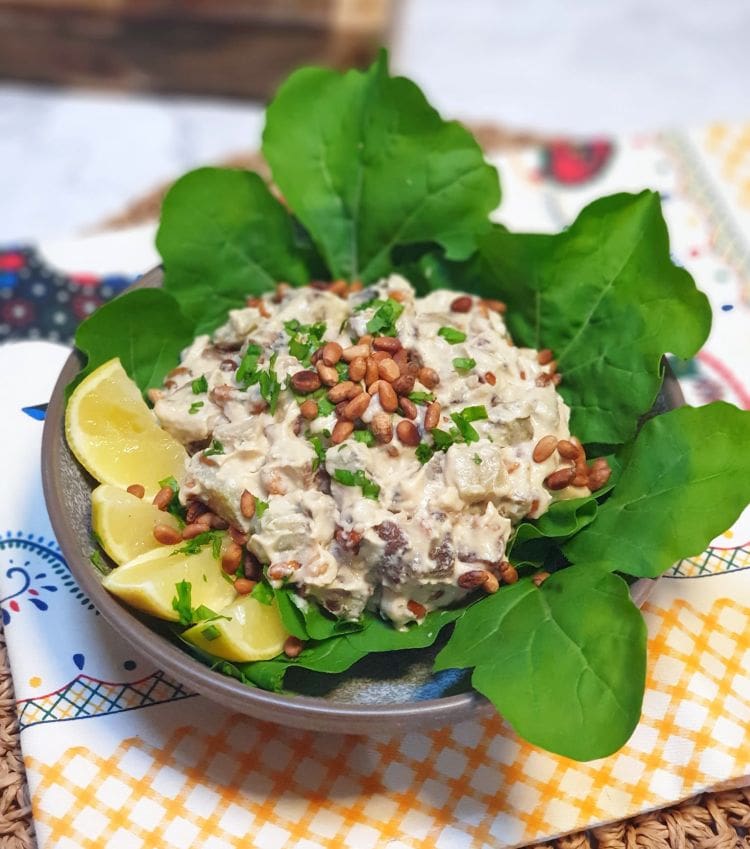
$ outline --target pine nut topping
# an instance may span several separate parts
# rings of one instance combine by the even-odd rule
[[[383,412],[375,415],[370,424],[370,431],[378,442],[382,444],[386,444],[391,442],[393,435],[393,431],[391,417],[388,413]]]
[[[343,354],[343,350],[340,344],[334,341],[326,343],[323,347],[321,357],[324,364],[328,366],[335,366],[340,360]]]
[[[182,530],[181,537],[185,540],[189,540],[201,534],[206,532],[208,526],[202,522],[195,522],[186,525]]]
[[[339,444],[346,440],[353,433],[354,425],[352,421],[348,421],[341,419],[343,420],[338,421],[332,432],[331,441],[334,444]]]
[[[427,432],[438,426],[441,412],[441,404],[437,401],[433,401],[426,408],[424,420],[424,427]]]
[[[366,367],[365,382],[368,388],[376,381],[379,379],[379,374],[378,363],[372,357],[368,357],[366,361]]]
[[[166,545],[173,545],[183,540],[180,531],[168,525],[160,524],[155,524],[153,531],[153,535],[157,542]]]
[[[247,544],[249,537],[248,535],[237,528],[233,526],[229,526],[229,534],[232,540],[238,544],[238,545],[243,546]]]
[[[491,299],[484,299],[480,302],[490,310],[497,313],[502,314],[507,311],[507,307],[505,303],[499,300]]]
[[[314,420],[318,415],[319,409],[316,401],[312,399],[308,399],[300,405],[300,414],[307,420]]]
[[[392,384],[394,389],[398,395],[408,395],[414,388],[415,382],[415,377],[411,375],[402,373]]]
[[[321,387],[321,381],[319,375],[315,372],[311,370],[303,370],[292,375],[290,381],[293,388],[296,392],[303,394],[307,394],[315,391]]]
[[[371,398],[369,394],[363,392],[356,396],[348,402],[342,413],[342,418],[350,421],[354,421],[360,418],[368,408]]]
[[[160,489],[154,497],[152,502],[160,511],[166,511],[173,497],[174,493],[170,487],[166,486]]]
[[[327,394],[327,399],[336,404],[344,400],[349,400],[361,391],[361,387],[351,381],[343,381],[330,389]]]
[[[553,358],[553,354],[551,350],[546,348],[539,351],[537,355],[537,360],[540,365],[545,365],[551,362]]]
[[[473,302],[471,297],[467,295],[460,296],[453,300],[450,305],[450,311],[458,313],[466,313],[470,311]]]
[[[234,574],[240,566],[242,561],[242,548],[236,543],[232,541],[227,546],[222,555],[221,562],[223,571],[229,574]]]
[[[384,411],[391,413],[396,412],[398,405],[398,398],[395,391],[391,385],[384,380],[380,380],[378,386],[378,392],[380,403]]]
[[[244,578],[237,578],[234,583],[234,588],[239,595],[247,595],[252,592],[257,584],[255,581]]]
[[[557,446],[558,442],[557,438],[553,435],[548,435],[539,440],[534,449],[532,455],[532,459],[537,463],[543,462],[551,456]]]
[[[389,357],[381,361],[378,366],[380,378],[392,383],[400,377],[400,370],[394,360]]]
[[[410,421],[406,420],[401,420],[396,427],[396,433],[400,441],[405,445],[413,447],[417,446],[420,441],[420,437],[419,432],[414,424]]]
[[[377,351],[385,351],[391,354],[394,354],[402,348],[402,344],[399,339],[394,337],[380,336],[374,338],[372,342],[372,347]]]
[[[251,519],[255,515],[256,505],[256,500],[254,495],[247,490],[244,490],[240,499],[240,511],[244,518]]]
[[[416,619],[422,619],[426,616],[427,612],[426,608],[421,604],[413,600],[409,600],[406,605],[408,610],[413,614]]]
[[[492,386],[496,386],[496,377],[494,373],[490,372],[486,372],[484,376],[487,383]]]
[[[330,387],[339,383],[339,376],[338,372],[334,367],[323,364],[322,358],[316,365],[316,369],[322,383],[325,385]]]
[[[350,362],[360,357],[367,357],[370,352],[370,346],[366,344],[357,344],[343,349],[342,355],[345,362]]]
[[[546,579],[550,577],[550,573],[545,571],[540,571],[533,576],[532,581],[538,588],[543,584]]]
[[[290,560],[288,561],[281,561],[270,565],[268,569],[268,578],[271,580],[283,580],[292,576],[302,565],[296,560]]]
[[[304,642],[291,634],[285,641],[283,649],[284,653],[287,657],[294,658],[298,657],[304,649]]]
[[[502,561],[499,566],[500,579],[506,584],[515,584],[518,580],[518,573],[515,567],[507,561]]]
[[[571,484],[576,474],[575,468],[565,467],[553,472],[545,478],[544,483],[547,488],[554,491],[563,489]]]
[[[140,499],[144,498],[145,492],[145,488],[140,484],[132,484],[127,488],[127,492],[131,494]]]
[[[351,362],[349,366],[349,376],[352,381],[361,381],[365,376],[367,368],[366,360],[362,357],[358,357]]]
[[[568,440],[562,439],[557,444],[557,450],[560,456],[565,459],[572,460],[577,458],[579,451],[578,447],[575,444]]]
[[[404,414],[405,418],[412,420],[416,419],[418,411],[416,406],[407,396],[399,396],[399,405]]]
[[[435,387],[439,384],[440,380],[438,373],[434,369],[427,367],[421,367],[417,375],[418,379],[427,389],[431,389]]]

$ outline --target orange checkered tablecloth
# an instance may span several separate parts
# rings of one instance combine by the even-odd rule
[[[375,738],[310,734],[236,716],[189,692],[123,646],[73,581],[53,539],[43,507],[38,467],[41,424],[30,412],[47,398],[67,349],[46,341],[0,346],[3,418],[9,429],[6,474],[0,543],[0,601],[17,697],[23,747],[40,846],[58,849],[165,847],[292,849],[385,848],[490,849],[527,843],[659,807],[701,791],[750,781],[750,510],[704,552],[681,562],[658,584],[645,609],[649,632],[649,670],[642,720],[625,748],[609,758],[582,764],[539,751],[518,740],[500,718],[487,714],[453,727]],[[686,133],[636,137],[587,145],[558,144],[499,157],[505,191],[501,219],[516,228],[559,229],[593,196],[648,186],[661,190],[676,259],[687,266],[713,302],[715,326],[706,348],[692,362],[675,364],[689,402],[701,403],[721,397],[750,409],[750,250],[750,127],[722,126]]]

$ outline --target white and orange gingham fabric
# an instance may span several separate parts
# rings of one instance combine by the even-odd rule
[[[539,751],[518,740],[500,719],[488,714],[459,725],[403,735],[366,738],[304,733],[234,715],[191,693],[124,646],[75,585],[51,534],[41,495],[39,464],[41,424],[34,409],[46,400],[67,350],[47,342],[26,342],[0,347],[1,403],[7,451],[0,526],[0,602],[15,685],[24,752],[39,843],[45,849],[176,847],[287,849],[470,849],[495,849],[540,840],[671,803],[702,790],[750,782],[750,510],[705,551],[681,562],[657,586],[644,609],[649,629],[649,668],[642,720],[626,747],[608,759],[582,764]],[[676,259],[688,267],[711,299],[715,320],[711,339],[693,362],[675,364],[690,403],[703,403],[720,397],[750,409],[750,126],[723,126],[697,131],[528,150],[499,159],[505,195],[500,218],[515,229],[559,230],[595,195],[650,186],[662,192]],[[113,270],[127,270],[127,255],[144,247],[142,229],[110,259]]]

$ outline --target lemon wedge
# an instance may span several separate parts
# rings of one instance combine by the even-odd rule
[[[65,420],[65,434],[69,446],[82,466],[98,481],[118,486],[123,489],[135,483],[143,485],[147,495],[152,495],[159,489],[158,481],[171,476],[179,479],[183,474],[187,455],[182,445],[160,427],[156,418],[144,401],[137,386],[127,375],[118,358],[114,358],[93,371],[75,388],[67,404]]]
[[[281,621],[275,602],[270,605],[263,604],[249,595],[240,597],[219,612],[227,619],[218,619],[194,625],[182,634],[183,638],[201,650],[230,661],[241,662],[271,659],[281,652],[288,634]]]
[[[150,550],[162,547],[153,535],[153,529],[156,524],[162,524],[178,529],[177,519],[166,511],[161,511],[147,498],[138,498],[130,493],[110,484],[102,484],[91,493],[92,527],[107,555],[118,564],[123,564]]]
[[[237,597],[233,585],[223,577],[220,562],[213,557],[211,545],[204,546],[197,554],[172,554],[182,546],[178,545],[172,546],[163,546],[140,555],[109,573],[103,580],[104,587],[123,601],[140,610],[162,619],[178,622],[179,616],[172,606],[172,601],[177,594],[176,584],[186,580],[191,586],[191,607],[196,608],[203,605],[218,613]]]

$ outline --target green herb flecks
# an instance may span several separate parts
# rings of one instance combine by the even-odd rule
[[[452,360],[452,364],[457,371],[464,372],[472,369],[476,366],[476,362],[473,358],[465,357],[460,358],[455,358]]]
[[[371,306],[377,306],[378,308],[372,318],[367,322],[366,326],[368,333],[375,335],[388,336],[395,337],[397,332],[396,327],[396,321],[400,317],[404,310],[404,305],[392,299],[384,301],[375,301]]]
[[[224,531],[211,530],[200,533],[191,539],[186,541],[185,545],[174,551],[171,556],[182,554],[192,555],[197,554],[207,545],[211,544],[213,557],[218,560],[221,555],[221,549],[222,541],[225,535]]]
[[[202,376],[192,381],[191,384],[193,394],[200,394],[208,392],[208,384],[206,376],[202,374]]]
[[[208,641],[212,641],[220,637],[220,632],[218,628],[214,625],[209,625],[201,630],[201,635]]]
[[[338,482],[344,485],[353,487],[358,486],[362,491],[363,496],[373,500],[377,500],[380,492],[380,486],[367,477],[362,470],[353,471],[345,469],[336,469],[334,472],[334,479]]]
[[[482,459],[479,455],[475,453],[473,456],[473,462],[477,465],[481,465],[482,463]]]
[[[428,462],[434,454],[435,448],[427,443],[423,442],[416,447],[415,452],[416,457],[422,465]]]
[[[311,325],[304,325],[296,319],[292,319],[283,323],[289,338],[289,353],[298,359],[304,366],[309,366],[312,351],[319,346],[325,334],[327,326],[325,322],[321,322]]]
[[[371,431],[364,429],[354,431],[353,436],[355,440],[364,444],[369,447],[372,447],[375,443],[375,438]]]
[[[179,619],[181,625],[188,626],[193,623],[192,600],[192,586],[191,582],[183,580],[175,584],[176,594],[172,601],[171,607],[177,612]]]
[[[191,415],[197,414],[200,409],[204,406],[204,402],[200,401],[191,403],[188,412]]]
[[[470,423],[479,420],[485,420],[489,417],[486,408],[482,405],[464,408],[461,412],[451,414],[451,418],[455,425],[463,440],[467,443],[479,441],[479,436],[477,432]]]
[[[173,475],[158,482],[159,487],[163,489],[167,487],[172,490],[172,497],[167,507],[167,511],[177,519],[180,527],[185,527],[185,520],[186,508],[179,502],[179,485]]]
[[[269,503],[256,498],[256,503],[255,518],[260,519],[269,507]]]
[[[408,394],[409,399],[416,404],[425,405],[432,403],[435,399],[434,393],[421,391],[415,391]]]
[[[448,326],[441,326],[438,331],[438,335],[445,339],[449,344],[454,345],[465,341],[467,337],[466,333],[462,332],[455,328]]]
[[[214,438],[210,447],[204,450],[203,454],[206,456],[223,455],[225,452],[224,448],[221,442]]]
[[[235,378],[238,384],[244,388],[246,388],[254,382],[252,379],[256,375],[258,362],[262,352],[262,348],[255,344],[250,344],[247,348],[238,368],[235,374]]]
[[[323,445],[321,436],[316,434],[311,434],[308,432],[307,438],[311,444],[316,455],[312,462],[312,470],[313,472],[317,470],[321,464],[325,463],[326,455],[326,449]]]

